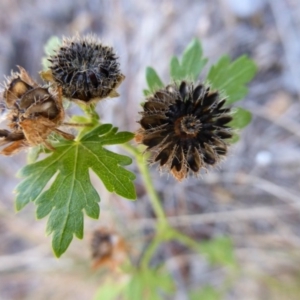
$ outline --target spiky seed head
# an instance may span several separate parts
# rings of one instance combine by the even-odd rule
[[[63,38],[62,45],[56,52],[57,53],[49,58],[50,63],[51,75],[55,82],[62,87],[63,95],[70,99],[78,99],[87,103],[109,97],[114,97],[118,96],[116,90],[125,77],[120,72],[118,59],[112,48],[104,45],[93,35],[89,35],[84,37],[77,36],[72,38]]]
[[[144,109],[141,113],[142,117],[139,122],[141,127],[136,134],[136,141],[143,144],[148,148],[145,150],[151,153],[151,162],[158,162],[161,168],[171,172],[174,177],[180,181],[185,178],[191,173],[198,174],[202,168],[215,165],[226,155],[228,146],[226,139],[232,138],[232,129],[227,125],[232,119],[230,113],[231,109],[225,106],[225,99],[220,99],[220,94],[216,91],[210,91],[210,88],[201,84],[195,85],[183,81],[179,84],[172,84],[158,91],[146,99]]]

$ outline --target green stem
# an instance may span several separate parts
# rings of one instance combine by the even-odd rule
[[[145,269],[149,268],[149,266],[151,259],[153,256],[156,250],[160,244],[161,240],[160,241],[159,235],[156,235],[150,243],[142,257],[141,264],[140,264],[143,269]]]
[[[99,116],[97,112],[96,111],[96,105],[97,104],[93,103],[88,105],[85,104],[81,104],[79,105],[83,111],[90,119],[92,123],[97,123],[99,119]]]
[[[136,161],[141,174],[147,192],[158,221],[156,234],[154,238],[151,242],[144,254],[141,262],[141,266],[146,268],[149,264],[152,256],[159,245],[162,241],[171,240],[176,240],[198,253],[202,253],[198,243],[188,236],[178,231],[170,226],[167,219],[163,209],[161,205],[161,202],[152,182],[148,166],[145,162],[145,156],[136,148],[129,144],[123,144],[122,146],[131,154],[136,157]]]
[[[78,133],[76,140],[80,140],[86,133],[93,129],[93,127],[94,127],[100,124],[100,118],[97,112],[96,111],[96,105],[93,103],[89,105],[83,104],[79,104],[79,106],[87,117],[89,118],[89,121],[85,124],[83,124],[83,126],[81,130]],[[80,126],[80,124],[77,125]]]
[[[162,224],[162,223],[166,224],[167,222],[166,216],[163,209],[158,195],[154,188],[151,178],[149,170],[147,166],[144,161],[144,159],[141,155],[138,159],[137,163],[140,171],[142,175],[145,186],[147,192],[155,213],[159,223]]]
[[[189,248],[194,250],[197,254],[197,252],[202,254],[202,252],[200,248],[199,243],[194,240],[188,236],[184,234],[173,228],[170,228],[170,230],[168,238],[171,240],[176,240],[180,242]]]
[[[167,221],[166,216],[163,209],[161,205],[161,201],[154,187],[150,174],[149,169],[145,162],[145,158],[143,154],[139,152],[140,151],[129,144],[123,144],[124,148],[136,157],[136,161],[139,169],[148,195],[154,211],[156,216],[158,220],[158,224],[160,227],[164,227],[167,225]]]
[[[145,162],[145,156],[136,148],[129,144],[123,144],[122,146],[130,153],[137,158],[136,159],[137,165],[142,176],[142,179],[154,211],[157,218],[158,222],[156,230],[156,234],[150,244],[147,248],[142,258],[141,263],[141,268],[148,268],[150,261],[159,245],[164,239],[164,234],[168,231],[169,227],[166,216],[163,209],[161,205],[161,201],[154,187],[147,164]]]

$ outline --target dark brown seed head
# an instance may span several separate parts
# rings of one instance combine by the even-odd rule
[[[158,91],[147,99],[144,108],[140,122],[141,127],[136,134],[136,140],[141,143],[147,146],[147,151],[151,152],[151,162],[159,162],[160,167],[164,168],[171,172],[176,179],[181,180],[187,177],[190,171],[196,174],[203,168],[216,164],[226,155],[228,143],[225,140],[232,137],[231,128],[227,125],[232,119],[230,112],[230,108],[224,108],[225,99],[220,99],[219,93],[210,91],[209,87],[200,84],[195,87],[183,81],[179,86],[174,84]]]
[[[93,100],[99,100],[108,97],[113,97],[118,96],[116,90],[125,77],[120,72],[118,59],[112,48],[101,44],[94,36],[87,36],[82,38],[76,37],[69,39],[63,39],[62,45],[55,54],[49,58],[52,77],[55,82],[62,87],[64,97],[72,99],[78,99],[87,103]]]

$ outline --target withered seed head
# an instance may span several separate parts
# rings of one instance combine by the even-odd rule
[[[110,232],[103,230],[99,230],[94,232],[91,244],[92,256],[93,259],[98,259],[110,256],[112,253],[113,244],[112,241],[112,236]]]
[[[55,93],[49,88],[38,85],[28,74],[23,68],[19,67],[20,72],[16,73],[12,73],[12,76],[8,78],[1,96],[1,105],[7,113],[6,117],[7,125],[11,130],[0,130],[0,145],[7,145],[0,153],[6,155],[10,155],[16,153],[25,147],[42,144],[53,151],[53,148],[47,141],[48,136],[53,132],[57,133],[68,139],[74,139],[73,135],[60,131],[57,127],[62,123],[64,116],[64,111],[62,105],[60,88]]]
[[[107,97],[114,97],[118,96],[116,90],[125,77],[120,72],[118,59],[112,48],[107,46],[102,45],[96,37],[90,35],[82,38],[78,36],[70,39],[63,39],[62,45],[55,54],[49,58],[52,79],[62,87],[63,96],[72,99],[78,99],[87,103],[96,100],[100,100]]]
[[[232,119],[230,112],[230,108],[224,108],[225,99],[221,99],[217,91],[210,91],[209,87],[205,87],[202,83],[195,86],[182,81],[179,86],[175,84],[170,85],[165,88],[159,90],[153,95],[146,99],[143,112],[141,112],[142,117],[140,121],[141,127],[136,134],[136,141],[147,146],[146,151],[151,152],[151,162],[159,162],[161,167],[170,171],[175,178],[179,181],[187,177],[190,172],[197,174],[203,168],[216,164],[226,155],[228,144],[225,140],[232,137],[231,128],[227,125]]]
[[[112,269],[116,269],[118,267],[123,264],[127,256],[128,249],[126,244],[122,237],[118,234],[111,230],[106,228],[101,228],[94,231],[92,236],[91,245],[91,251],[93,263],[93,268],[95,269],[104,266],[106,266]]]

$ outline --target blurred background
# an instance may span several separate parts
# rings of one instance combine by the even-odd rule
[[[232,59],[247,53],[258,65],[258,73],[249,86],[249,95],[239,104],[253,113],[253,121],[241,134],[240,141],[232,147],[227,160],[218,168],[202,176],[178,183],[170,176],[161,176],[155,167],[151,170],[156,187],[169,217],[190,215],[178,220],[180,230],[200,241],[224,235],[232,239],[235,257],[241,268],[240,275],[231,281],[222,299],[300,299],[300,72],[300,2],[296,0],[159,0],[149,1],[118,0],[104,1],[89,0],[42,1],[0,0],[0,81],[20,64],[36,79],[42,67],[41,59],[44,54],[44,45],[51,36],[70,36],[75,34],[96,33],[104,43],[114,47],[120,59],[121,69],[126,78],[119,89],[120,97],[103,101],[97,106],[103,122],[110,122],[124,130],[135,131],[138,127],[140,104],[144,99],[142,91],[146,87],[145,68],[152,65],[165,82],[169,83],[169,61],[172,55],[180,55],[188,43],[195,37],[201,40],[205,56],[209,58],[209,63],[203,73],[203,78],[211,64],[224,54],[229,54]],[[58,260],[51,254],[51,237],[45,237],[46,219],[36,221],[32,203],[15,215],[13,190],[20,180],[14,175],[26,162],[26,152],[12,157],[0,157],[0,300],[36,299],[92,299],[104,275],[92,270],[90,243],[93,230],[104,226],[115,229],[130,245],[132,255],[138,256],[153,228],[153,213],[140,178],[135,181],[139,199],[134,203],[107,193],[98,180],[91,176],[101,196],[101,220],[86,220],[84,241],[74,240],[66,254]],[[188,291],[210,285],[217,289],[226,278],[224,268],[211,265],[202,257],[175,243],[161,245],[155,260],[165,262],[176,283],[176,291],[172,299],[188,299]],[[133,163],[131,170],[138,171]]]

